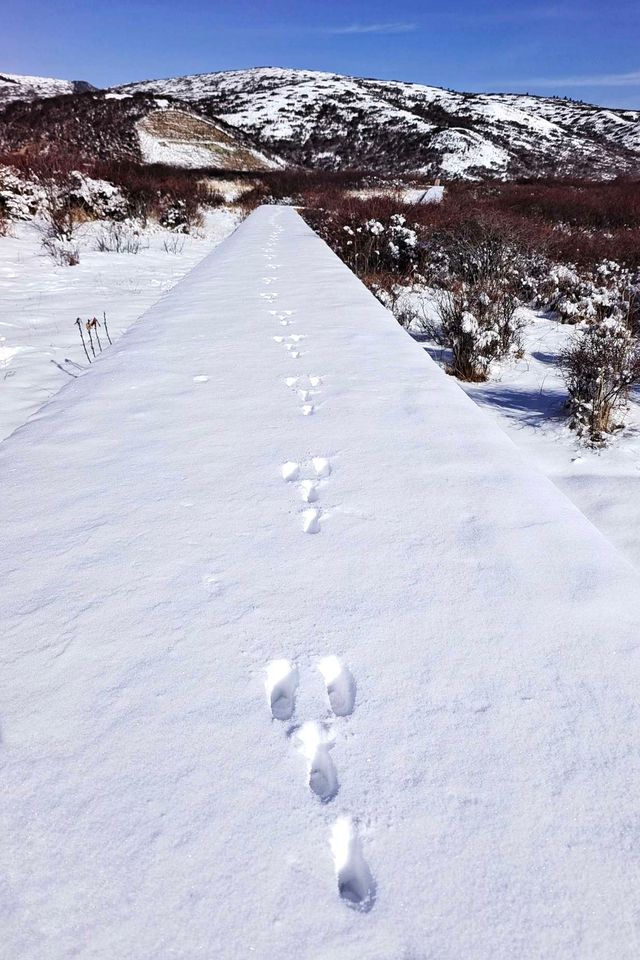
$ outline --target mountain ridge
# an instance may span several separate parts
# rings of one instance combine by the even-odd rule
[[[602,107],[566,98],[504,93],[465,93],[430,85],[342,75],[330,72],[274,67],[255,67],[244,70],[220,71],[124,84],[101,91],[90,88],[98,96],[118,98],[124,105],[133,96],[165,97],[191,107],[202,117],[235,129],[272,156],[280,157],[288,165],[335,170],[357,167],[387,175],[396,173],[452,179],[509,179],[547,177],[574,177],[600,179],[640,175],[640,111]],[[85,82],[25,77],[22,98],[33,102],[66,94],[72,102]],[[7,106],[20,99],[19,91],[10,90],[11,102],[5,88],[21,80],[17,75],[0,74],[0,128],[7,115]]]
[[[485,175],[505,179],[521,176],[549,175],[562,166],[564,175],[587,175],[604,178],[640,171],[640,111],[613,110],[566,99],[516,94],[484,94],[462,93],[430,85],[345,76],[329,72],[266,67],[195,75],[123,85],[118,91],[168,93],[199,105],[200,109],[246,131],[264,146],[268,146],[290,162],[313,167],[369,166],[382,172],[398,171],[474,179]]]

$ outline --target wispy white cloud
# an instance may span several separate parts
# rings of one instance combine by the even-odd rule
[[[318,28],[318,32],[331,35],[351,35],[374,34],[397,34],[413,32],[418,29],[417,23],[403,22],[389,22],[387,23],[375,23],[365,24],[357,23],[345,26],[325,27]]]
[[[548,87],[552,88],[569,87],[633,87],[640,86],[640,70],[623,73],[586,75],[558,77],[541,77],[524,80],[511,81],[510,86],[515,87]]]

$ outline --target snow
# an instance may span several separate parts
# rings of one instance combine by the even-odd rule
[[[402,197],[406,203],[422,203],[426,204],[443,202],[445,186],[433,185],[428,187],[406,188],[402,193]]]
[[[386,960],[390,958],[635,960],[638,951],[635,829],[638,789],[638,597],[637,572],[402,329],[290,208],[262,207],[145,315],[83,376],[74,380],[0,447],[4,525],[0,567],[5,603],[0,693],[5,792],[2,827],[4,943],[11,960],[277,957],[286,960]],[[317,534],[307,536],[303,481],[316,483]],[[271,335],[283,328],[301,336],[297,358]],[[299,390],[310,394],[316,413],[303,417]]]
[[[87,319],[107,313],[109,331],[114,339],[171,287],[236,226],[237,214],[221,208],[208,213],[201,236],[182,236],[177,240],[179,255],[167,252],[163,245],[176,239],[174,234],[160,229],[142,231],[139,236],[141,248],[139,254],[103,252],[96,250],[98,235],[107,228],[101,223],[87,224],[78,231],[80,263],[73,267],[58,267],[42,249],[40,231],[36,222],[13,223],[10,236],[0,237],[0,292],[3,308],[0,317],[0,439],[8,436],[77,372],[75,364],[87,364],[75,322],[78,316]]]
[[[509,161],[509,154],[503,148],[491,143],[474,131],[454,129],[447,129],[436,134],[431,141],[431,147],[443,152],[439,167],[443,174],[454,176],[460,176],[478,168],[496,171],[506,171]]]
[[[488,383],[464,386],[476,402],[493,414],[511,438],[531,459],[576,505],[595,526],[640,569],[640,397],[637,393],[632,400],[625,430],[618,434],[604,451],[589,449],[579,442],[567,426],[566,389],[557,363],[560,352],[569,337],[575,335],[575,329],[526,310],[524,359],[498,367]]]
[[[405,187],[391,183],[374,187],[361,188],[348,190],[348,195],[362,199],[367,199],[378,196],[388,196],[396,198],[399,202],[408,204],[425,203],[440,203],[444,197],[445,187],[437,185],[414,187]]]
[[[0,73],[0,103],[6,104],[15,100],[30,99],[37,97],[50,97],[68,94],[74,92],[74,83],[70,81],[32,76]]]
[[[523,357],[493,364],[488,381],[481,383],[460,383],[461,388],[492,417],[526,455],[635,566],[640,567],[640,392],[635,390],[625,417],[625,429],[612,437],[606,448],[591,448],[582,443],[568,425],[567,392],[559,366],[559,356],[568,339],[576,335],[577,328],[527,308],[521,308]],[[437,321],[435,291],[416,288],[407,294],[406,306],[415,308],[418,318]],[[419,319],[413,326],[414,334],[434,359],[444,367],[449,359],[448,351],[421,336]],[[553,269],[559,274],[572,274],[565,265],[558,265]]]
[[[216,124],[204,118],[172,108],[170,114],[174,127],[159,135],[153,124],[157,114],[149,115],[137,123],[137,132],[143,161],[193,169],[215,166],[237,169],[275,169],[281,166],[280,162],[267,157],[262,153],[234,140]],[[155,102],[168,106],[168,101]],[[168,115],[168,111],[160,111]]]
[[[208,146],[199,144],[192,141],[181,141],[159,138],[149,133],[138,124],[137,133],[143,162],[151,164],[164,164],[183,168],[196,169],[212,166],[216,158]],[[216,151],[220,146],[216,144]]]

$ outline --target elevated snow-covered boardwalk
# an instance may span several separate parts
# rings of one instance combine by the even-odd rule
[[[640,953],[638,840],[640,695],[638,575],[552,484],[532,469],[495,425],[429,359],[291,209],[261,208],[99,361],[0,447],[3,529],[0,566],[4,603],[0,716],[4,792],[2,831],[2,952],[13,960],[219,958],[322,960],[637,958]]]

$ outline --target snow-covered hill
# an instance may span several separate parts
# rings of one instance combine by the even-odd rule
[[[242,130],[203,113],[197,103],[178,100],[169,95],[163,96],[140,92],[109,92],[90,90],[72,96],[56,97],[52,96],[12,102],[0,111],[0,148],[9,151],[27,151],[41,154],[52,148],[62,148],[85,161],[122,159],[194,168],[209,167],[242,171],[272,169],[282,165],[278,159],[256,148],[252,138]]]
[[[84,81],[72,81],[41,77],[37,77],[0,73],[0,107],[14,101],[37,99],[81,92],[92,89],[92,85]]]
[[[135,83],[116,88],[105,95],[94,91],[96,104],[122,103],[136,94],[168,99],[178,109],[194,109],[201,118],[228,124],[244,134],[253,150],[257,144],[268,155],[267,167],[276,155],[293,164],[334,169],[363,166],[384,173],[407,172],[449,178],[564,176],[608,178],[624,174],[640,174],[640,111],[606,109],[565,99],[509,94],[468,94],[426,85],[348,77],[330,73],[274,68],[257,68]],[[92,146],[106,124],[98,110],[86,110],[87,83],[0,74],[0,108],[26,100],[25,108],[61,94],[78,94],[56,103],[55,112],[64,114],[78,140]],[[23,147],[15,114],[0,114],[0,142],[9,149]],[[198,165],[202,151],[193,147],[187,160],[179,145],[175,150],[160,151],[169,163]],[[43,137],[54,119],[52,109],[38,119]],[[129,136],[128,156],[141,155],[136,136]],[[126,119],[127,107],[111,109],[108,124],[119,111]],[[101,147],[109,151],[109,134]]]
[[[131,84],[120,89],[172,96],[198,104],[199,108],[238,127],[292,161],[319,167],[369,166],[384,171],[403,170],[454,177],[537,175],[577,175],[607,177],[640,170],[640,112],[607,109],[562,99],[503,94],[467,94],[424,85],[340,76],[330,73],[272,68],[258,68]]]

